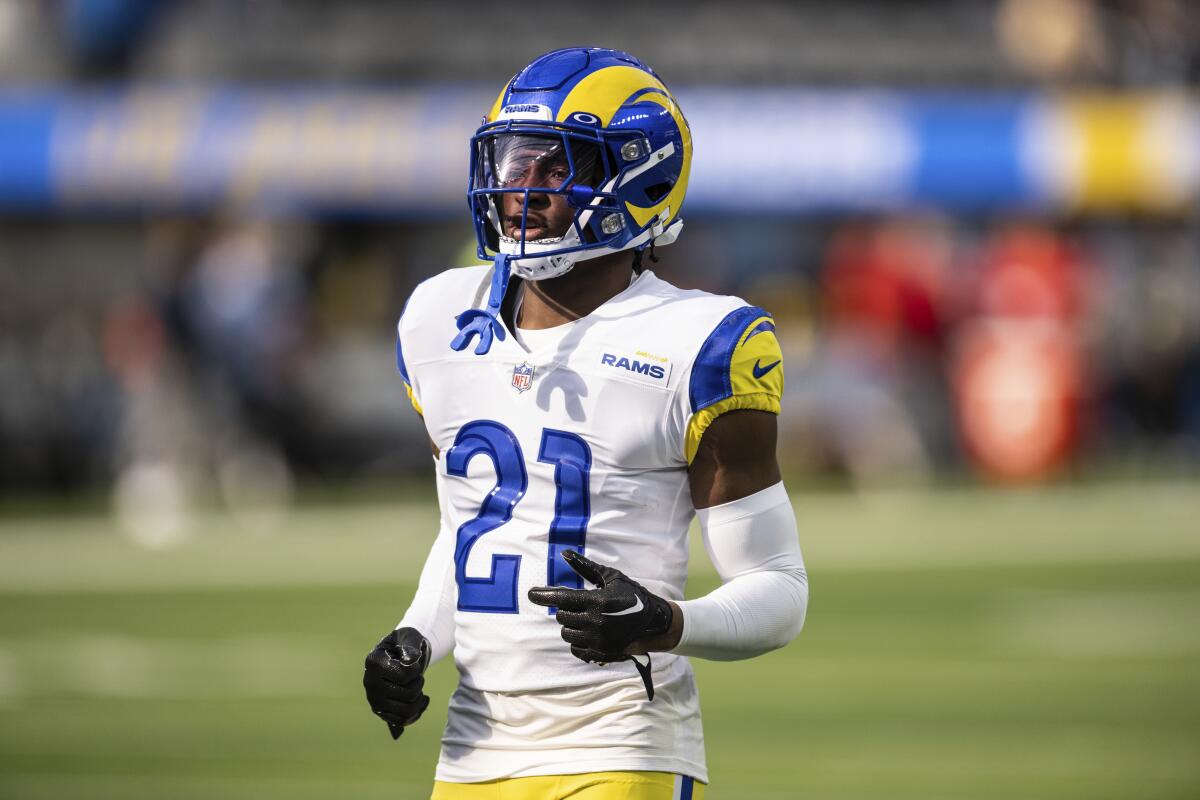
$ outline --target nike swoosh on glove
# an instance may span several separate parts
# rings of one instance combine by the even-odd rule
[[[646,667],[625,652],[633,642],[666,633],[672,621],[672,609],[667,601],[655,595],[617,569],[597,563],[574,551],[567,550],[561,555],[567,564],[586,581],[594,584],[599,588],[588,590],[559,587],[536,587],[529,590],[528,597],[535,604],[556,608],[556,620],[562,625],[561,636],[569,644],[572,654],[583,661],[602,664],[632,659],[645,684],[649,699],[653,699],[649,654]]]
[[[382,639],[366,657],[363,682],[368,702],[373,712],[387,723],[393,739],[398,739],[406,726],[416,723],[429,704],[429,697],[423,693],[423,674],[429,664],[431,653],[430,643],[415,629],[406,627],[394,630]]]

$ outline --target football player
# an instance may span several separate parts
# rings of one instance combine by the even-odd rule
[[[784,370],[772,315],[737,298],[675,288],[647,269],[643,257],[678,237],[693,148],[689,125],[670,91],[650,68],[627,53],[597,48],[570,48],[540,56],[508,82],[472,140],[469,195],[480,251],[492,265],[449,270],[425,281],[412,293],[399,322],[397,363],[412,404],[422,416],[434,451],[441,524],[408,612],[367,658],[364,682],[371,707],[397,738],[427,707],[422,677],[429,664],[453,651],[461,679],[451,701],[432,798],[573,798],[580,800],[702,798],[707,780],[698,694],[687,656],[723,660],[749,658],[783,646],[801,631],[807,602],[807,580],[791,506],[774,456]],[[684,601],[689,523],[698,516],[705,546],[723,584],[706,596]]]

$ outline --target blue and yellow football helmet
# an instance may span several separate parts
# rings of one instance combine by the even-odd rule
[[[688,123],[670,91],[649,67],[627,53],[603,48],[566,48],[539,56],[506,84],[473,138],[468,195],[481,257],[490,258],[490,253],[503,253],[513,273],[523,278],[537,280],[565,274],[579,261],[614,252],[673,242],[682,226],[680,211],[686,192],[692,156],[692,141]],[[574,213],[565,231],[552,229],[530,207],[549,195],[563,195]]]

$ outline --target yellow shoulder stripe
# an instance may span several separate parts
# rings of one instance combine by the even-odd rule
[[[692,415],[688,423],[685,440],[685,457],[689,464],[693,461],[704,433],[711,424],[721,415],[731,411],[745,409],[763,411],[779,415],[781,409],[780,400],[777,396],[763,393],[744,395],[736,395],[711,405]]]

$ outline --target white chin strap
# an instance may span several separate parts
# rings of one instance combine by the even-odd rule
[[[525,256],[520,256],[522,242],[501,235],[499,241],[500,252],[511,255],[510,264],[512,273],[525,280],[539,281],[564,275],[578,262],[632,249],[649,244],[653,238],[655,246],[665,246],[675,241],[682,227],[682,219],[677,219],[665,229],[653,226],[619,248],[600,246],[564,253],[558,252],[565,248],[576,247],[579,243],[578,235],[574,227],[563,237],[535,240],[524,243]]]

